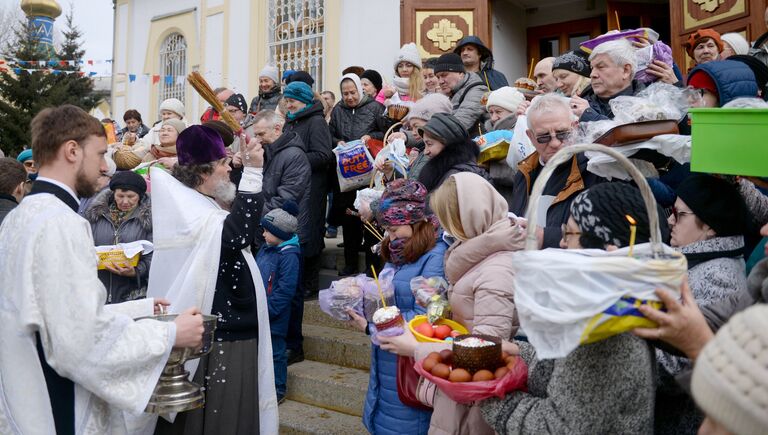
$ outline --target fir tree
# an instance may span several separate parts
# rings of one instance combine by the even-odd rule
[[[48,64],[44,68],[50,68],[64,72],[56,74],[45,71],[15,71],[11,67],[10,71],[0,72],[0,146],[7,156],[14,157],[24,148],[31,145],[30,123],[33,117],[44,108],[66,104],[73,104],[87,111],[94,107],[98,102],[93,95],[93,85],[88,77],[80,75],[80,61],[85,52],[81,47],[82,32],[75,26],[72,7],[65,19],[66,28],[63,34],[64,40],[58,54],[50,47],[42,47],[30,31],[30,26],[25,19],[16,26],[17,44],[13,47],[5,47],[3,51],[10,57],[26,61],[56,61],[56,65]],[[62,65],[58,60],[75,60],[74,65]],[[42,67],[29,63],[25,68],[37,69]]]

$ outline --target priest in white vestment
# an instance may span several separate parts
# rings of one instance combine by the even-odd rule
[[[32,121],[32,146],[39,168],[39,175],[30,194],[9,214],[0,227],[0,412],[0,434],[125,434],[133,431],[126,419],[126,414],[143,412],[173,346],[194,346],[202,342],[202,318],[196,309],[189,310],[173,322],[147,320],[133,321],[134,317],[153,315],[155,300],[148,299],[105,307],[106,292],[97,275],[97,259],[89,223],[76,213],[80,196],[92,196],[99,177],[105,171],[106,135],[100,122],[75,106],[66,106],[44,109]]]
[[[237,188],[230,180],[231,165],[221,137],[217,131],[207,126],[190,126],[177,139],[178,164],[173,169],[173,175],[153,166],[150,171],[152,201],[154,256],[150,270],[148,295],[166,298],[171,302],[170,313],[194,305],[204,313],[216,315],[218,320],[211,353],[198,360],[189,361],[186,366],[196,383],[205,387],[206,407],[159,419],[155,434],[222,435],[278,434],[278,420],[267,299],[261,276],[250,249],[259,228],[262,178],[263,150],[255,138],[240,151],[244,167],[242,177]]]

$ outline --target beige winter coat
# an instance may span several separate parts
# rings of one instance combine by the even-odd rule
[[[462,226],[468,240],[454,243],[446,253],[445,262],[446,276],[450,284],[449,299],[455,320],[464,325],[473,333],[490,335],[509,340],[516,334],[519,324],[514,303],[512,252],[524,249],[525,231],[507,217],[507,203],[493,187],[479,175],[464,172],[452,176],[456,179]],[[478,407],[457,404],[438,391],[436,395],[429,433],[441,435],[465,434],[482,435],[495,433],[485,422]],[[422,343],[416,350],[416,359],[423,359],[432,351],[450,348],[450,345]]]

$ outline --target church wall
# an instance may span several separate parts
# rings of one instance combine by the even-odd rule
[[[494,68],[504,73],[511,85],[516,79],[527,75],[526,67],[527,63],[526,56],[526,33],[525,10],[506,1],[498,0],[493,2],[492,9],[491,29],[493,42]]]
[[[326,81],[326,88],[331,90],[338,95],[340,75],[340,71],[348,66],[357,65],[378,71],[386,81],[391,83],[394,72],[393,62],[400,48],[400,0],[342,0],[341,5],[341,16],[339,62],[338,71],[328,71],[330,77],[335,75],[336,79]]]
[[[227,86],[239,93],[243,93],[249,104],[252,97],[256,95],[258,89],[249,89],[249,75],[258,73],[261,67],[253,71],[249,71],[249,57],[251,53],[249,49],[248,30],[251,25],[257,26],[262,32],[265,26],[259,23],[266,23],[266,17],[262,18],[258,23],[251,23],[249,19],[251,4],[250,0],[225,0],[228,4],[228,43],[224,51],[227,56],[226,60],[228,64],[228,76],[226,82]]]

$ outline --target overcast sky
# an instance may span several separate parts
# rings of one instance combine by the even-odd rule
[[[84,59],[101,60],[111,59],[113,47],[113,21],[114,13],[112,0],[58,0],[63,10],[62,14],[56,21],[59,29],[64,29],[65,16],[74,4],[74,17],[75,23],[83,34],[82,43],[86,51]],[[85,71],[95,71],[100,75],[111,75],[111,64],[95,64],[91,66],[85,64]],[[13,0],[0,0],[4,2]]]

